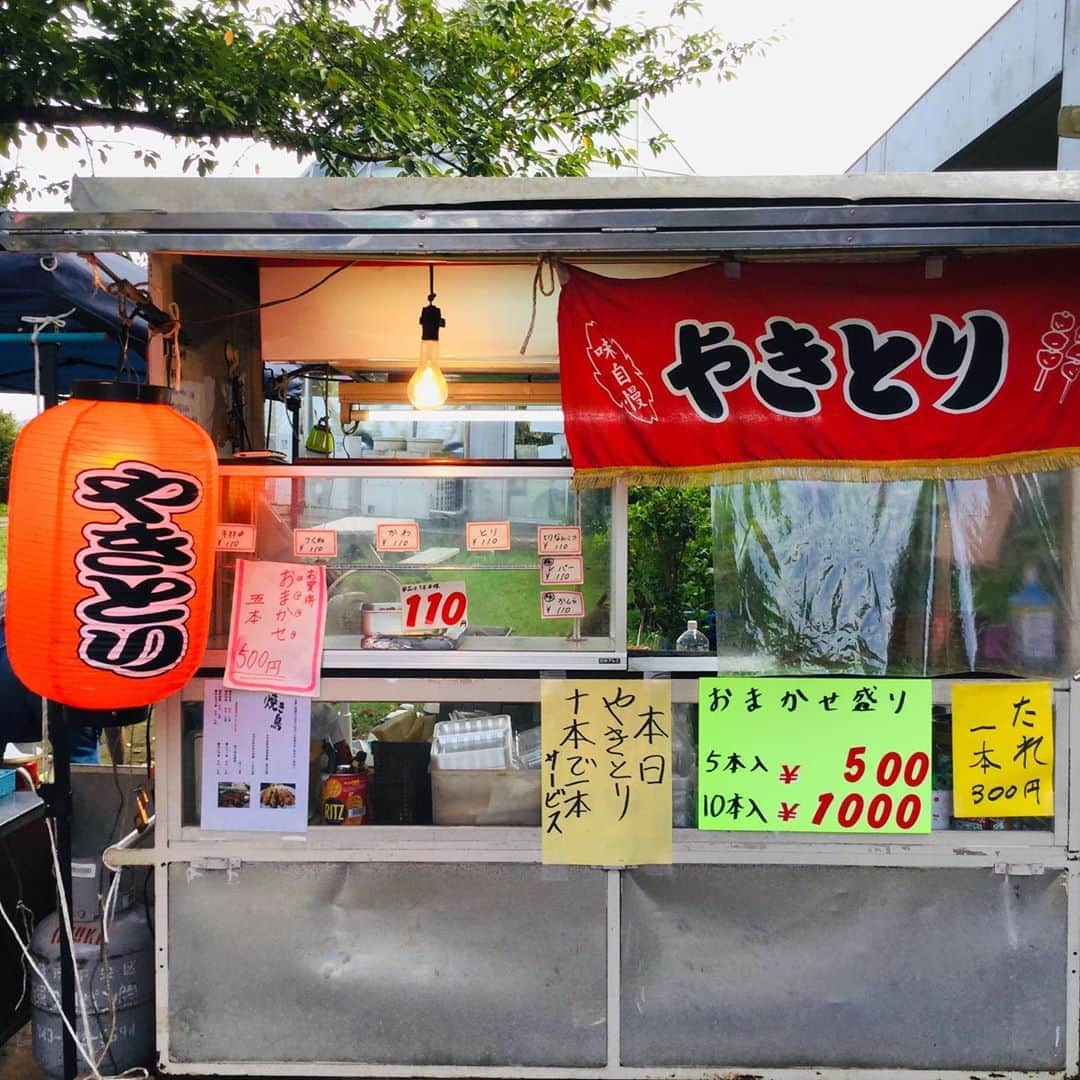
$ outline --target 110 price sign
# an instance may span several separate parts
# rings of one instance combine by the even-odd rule
[[[793,679],[701,679],[699,694],[699,774],[698,827],[711,830],[899,834],[928,833],[931,826],[931,683],[927,680],[809,678]]]
[[[446,582],[429,582],[401,585],[402,618],[403,630],[407,633],[421,633],[434,630],[452,629],[467,621],[468,604],[465,583],[461,581]]]

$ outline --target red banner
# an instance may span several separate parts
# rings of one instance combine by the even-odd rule
[[[967,476],[1063,468],[1080,461],[1080,389],[1072,390],[1080,372],[1080,259],[1074,256],[948,257],[939,276],[928,274],[926,261],[865,264],[741,264],[736,275],[717,265],[654,279],[613,279],[573,268],[562,291],[559,312],[561,383],[568,441],[579,484],[602,484],[620,474],[640,483],[704,483],[769,476],[864,478]]]

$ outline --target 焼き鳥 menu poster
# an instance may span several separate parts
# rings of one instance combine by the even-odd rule
[[[240,691],[227,688],[220,682],[208,682],[205,687],[203,740],[201,762],[201,824],[202,828],[248,831],[302,831],[307,827],[311,699],[266,691]]]
[[[670,863],[672,846],[671,723],[670,683],[665,680],[612,680],[569,679],[542,681],[542,856],[545,864],[617,866]]]
[[[928,679],[705,678],[699,683],[698,828],[712,830],[841,833],[928,833],[931,827],[932,692]]]

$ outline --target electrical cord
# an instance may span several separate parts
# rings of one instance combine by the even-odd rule
[[[73,961],[75,950],[72,918],[64,888],[57,888],[57,896],[61,920]],[[75,988],[77,1007],[84,1031],[89,1036],[90,1026],[84,986],[76,968]],[[46,818],[46,827],[49,834],[54,876],[54,880],[59,884],[63,879],[60,867],[54,822]],[[101,1075],[96,1065],[84,1050],[82,1052],[90,1064],[95,1080],[100,1080]]]
[[[154,711],[152,707],[147,716],[145,731],[145,750],[148,792],[152,791],[153,775],[151,724],[154,717]],[[154,933],[154,922],[151,911],[151,906],[149,900],[149,886],[153,871],[152,867],[147,869],[146,875],[143,882],[142,895],[145,917],[152,936]]]
[[[145,915],[151,934],[155,933],[154,925],[149,898],[149,886],[153,873],[153,867],[147,869],[143,884],[142,895]]]
[[[127,800],[127,796],[119,780],[118,769],[115,759],[111,761],[112,771],[112,779],[119,798],[119,803],[108,836],[109,845],[116,839],[117,833]],[[99,898],[104,886],[104,877],[105,867],[103,862],[99,868],[98,879],[98,888]]]
[[[354,265],[360,260],[352,260],[335,268],[318,281],[291,296],[279,298],[261,303],[252,307],[201,320],[189,320],[185,325],[206,325],[254,314],[260,311],[294,301],[307,295],[319,288],[338,274]]]

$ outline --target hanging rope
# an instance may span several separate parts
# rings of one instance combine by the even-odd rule
[[[150,326],[150,335],[161,334],[166,371],[166,383],[171,389],[179,390],[181,382],[181,359],[180,336],[181,326],[179,306],[174,302],[169,305],[170,322],[159,327]]]
[[[534,331],[537,310],[538,294],[548,298],[554,294],[556,285],[554,261],[550,255],[541,255],[538,259],[532,285],[532,299],[530,319],[525,336],[519,351],[519,355],[525,355]],[[546,265],[549,279],[546,288],[543,279],[543,272]]]
[[[78,310],[74,307],[61,315],[45,316],[22,316],[20,321],[32,325],[31,340],[34,357],[34,389],[36,414],[40,414],[43,410],[41,388],[41,366],[38,339],[40,334],[47,330],[61,331],[65,327],[67,319]]]

